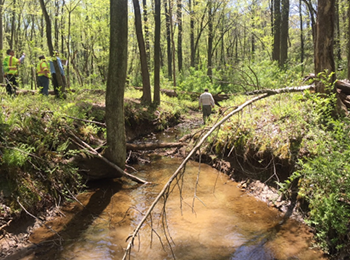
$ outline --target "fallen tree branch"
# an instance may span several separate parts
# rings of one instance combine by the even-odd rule
[[[272,95],[284,93],[299,92],[301,92],[307,90],[315,90],[315,86],[313,85],[308,85],[304,86],[294,87],[289,87],[278,89],[264,89],[252,91],[247,92],[244,94],[248,95],[265,94]]]
[[[5,224],[1,226],[0,227],[0,231],[6,227],[10,225],[10,224],[13,220],[12,219],[10,220]]]
[[[50,230],[54,233],[61,239],[61,237],[59,233],[54,230],[49,226],[44,223],[44,221],[30,213],[31,212],[28,212],[26,208],[20,203],[19,198],[17,198],[17,202],[20,206],[28,215],[32,217],[38,221],[42,223],[42,225],[46,227],[46,228]]]
[[[169,148],[180,147],[184,146],[184,143],[179,142],[177,143],[149,143],[139,144],[127,143],[126,145],[126,149],[129,150],[135,151],[140,150],[151,150],[165,148]]]
[[[150,215],[154,208],[161,198],[169,188],[171,184],[175,179],[195,152],[197,151],[204,142],[211,134],[214,130],[218,128],[221,124],[228,120],[231,116],[237,113],[247,106],[255,102],[256,101],[266,97],[270,94],[266,93],[249,100],[240,106],[239,106],[234,110],[227,115],[221,120],[212,127],[202,138],[190,152],[170,178],[161,191],[155,199],[142,219],[137,226],[132,234],[128,237],[130,240],[125,251],[123,258],[125,260],[130,253],[135,240],[141,228],[147,219]]]
[[[72,132],[70,130],[70,134],[82,145],[86,148],[87,148],[89,153],[100,158],[101,159],[105,162],[112,167],[117,170],[117,172],[126,177],[138,183],[147,184],[149,184],[150,183],[137,177],[124,171],[120,167],[115,164],[111,162],[106,158],[96,151],[89,145],[79,138]]]

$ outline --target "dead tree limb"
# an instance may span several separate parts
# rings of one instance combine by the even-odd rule
[[[132,234],[128,238],[130,239],[124,254],[123,260],[127,259],[127,257],[130,253],[135,240],[141,228],[144,224],[156,205],[159,201],[169,189],[169,188],[172,183],[177,177],[178,175],[185,166],[192,156],[200,147],[204,142],[212,133],[215,130],[232,116],[240,111],[245,107],[265,97],[269,96],[269,94],[265,93],[245,102],[245,103],[238,107],[227,115],[221,120],[212,127],[202,138],[190,152],[170,178],[161,191],[155,199],[142,219],[137,226]]]
[[[138,150],[151,150],[164,148],[168,148],[181,147],[185,145],[184,143],[178,142],[176,143],[149,143],[139,144],[127,143],[126,146],[127,150],[137,151]]]
[[[247,92],[244,94],[248,95],[252,95],[263,94],[265,93],[269,95],[281,94],[282,93],[301,92],[307,90],[315,90],[315,86],[313,85],[307,85],[305,86],[293,87],[289,87],[278,89],[264,89]]]

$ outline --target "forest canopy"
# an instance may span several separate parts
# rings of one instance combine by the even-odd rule
[[[160,81],[163,88],[175,88],[182,90],[199,91],[210,85],[215,92],[243,92],[249,90],[265,88],[275,88],[292,85],[294,80],[314,72],[314,61],[317,13],[318,3],[313,0],[287,0],[191,1],[178,1],[160,1]],[[59,1],[45,1],[45,6],[51,20],[53,48],[60,51],[61,58],[66,66],[68,86],[76,88],[89,85],[95,87],[105,85],[108,75],[110,19],[109,0],[85,0]],[[21,87],[34,89],[36,85],[35,76],[35,67],[40,55],[50,56],[45,32],[46,24],[42,11],[35,2],[24,0],[1,1],[3,30],[0,39],[4,56],[7,49],[14,49],[17,57],[22,53],[28,54],[24,64],[20,69]],[[347,72],[349,5],[348,1],[340,0],[335,3],[334,22],[334,51],[335,65],[338,78],[346,78]],[[140,55],[135,27],[135,16],[138,15],[130,1],[128,10],[128,65],[127,69],[128,83],[133,86],[142,86]],[[139,3],[142,26],[142,30],[151,82],[154,76],[155,24],[155,2],[145,0]]]

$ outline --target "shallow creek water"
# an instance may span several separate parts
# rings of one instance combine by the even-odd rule
[[[272,259],[287,260],[295,259],[306,260],[324,259],[321,252],[311,248],[312,236],[306,227],[292,220],[288,220],[281,225],[282,218],[281,213],[241,191],[228,177],[207,165],[189,162],[184,175],[179,184],[174,186],[166,204],[166,222],[161,221],[162,203],[157,206],[151,220],[141,229],[140,236],[136,239],[131,255],[131,259],[146,259],[157,260],[174,259],[172,255],[181,260],[227,260],[268,260]],[[18,259],[86,260],[95,259],[122,259],[127,244],[126,240],[142,218],[145,212],[168,180],[181,163],[180,159],[166,158],[152,158],[151,163],[138,166],[138,176],[155,184],[139,186],[131,182],[118,180],[99,183],[93,191],[82,194],[77,198],[86,206],[74,202],[61,210],[61,216],[53,219],[44,226],[35,230],[30,239],[36,245],[35,250]],[[52,230],[57,231],[60,237],[54,234]],[[164,226],[168,235],[164,237]]]

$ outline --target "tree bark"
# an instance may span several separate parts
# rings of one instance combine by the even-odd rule
[[[280,57],[280,64],[279,64],[281,68],[285,66],[287,61],[288,55],[288,42],[289,32],[288,34],[289,28],[289,0],[282,0],[282,11],[281,30],[281,38]]]
[[[172,50],[171,39],[170,20],[170,15],[167,6],[167,0],[164,0],[164,7],[166,19],[165,18],[166,24],[166,31],[167,49],[167,55],[168,73],[168,78],[171,79],[172,79]]]
[[[147,5],[147,1],[145,0],[143,0],[143,19],[144,23],[145,41],[145,45],[147,61],[148,67],[151,67],[149,66],[150,62],[150,50],[149,29],[148,18]]]
[[[3,7],[5,0],[0,0],[0,25],[4,24],[3,23]],[[3,50],[3,26],[0,26],[0,50]],[[4,78],[3,75],[3,64],[4,63],[0,62],[0,75],[1,79],[0,82],[2,83]]]
[[[347,34],[348,38],[348,43],[347,47],[349,48],[347,48],[348,54],[347,56],[348,60],[348,79],[350,79],[350,17],[349,19],[350,15],[350,1],[348,0],[348,30]]]
[[[273,46],[273,52],[272,56],[273,60],[279,62],[280,60],[280,52],[281,32],[280,28],[281,22],[281,17],[280,4],[280,0],[274,0],[274,16],[273,33],[274,31],[273,39],[274,37]]]
[[[160,103],[160,53],[161,49],[160,44],[161,21],[161,0],[155,0],[155,30],[154,51],[154,95],[153,102],[157,105],[161,104]]]
[[[303,26],[302,6],[302,0],[299,0],[299,8],[300,26],[300,61],[302,68],[302,75],[304,75],[304,43]]]
[[[151,90],[149,72],[148,67],[147,56],[144,39],[142,31],[142,23],[140,9],[139,0],[133,0],[133,2],[135,13],[135,26],[136,32],[139,48],[140,54],[141,70],[143,86],[143,94],[141,98],[141,102],[144,104],[151,104],[152,100],[151,99]]]
[[[192,68],[193,67],[195,66],[195,52],[194,35],[194,22],[195,24],[194,17],[193,4],[192,0],[189,0],[189,4],[190,20],[190,48],[191,64],[190,62]],[[194,1],[196,0],[193,0]]]
[[[326,72],[327,76],[334,72],[335,72],[335,67],[333,50],[334,40],[334,27],[335,5],[335,0],[319,0],[318,3],[317,28],[317,36],[315,52],[315,74],[317,75],[322,72]],[[320,93],[326,93],[325,85],[321,82],[319,82],[316,87],[316,91]],[[335,79],[335,75],[334,73],[330,80],[332,83]]]
[[[213,40],[214,35],[213,32],[213,11],[212,0],[209,0],[208,3],[208,40],[207,59],[207,66],[208,66],[207,71],[207,75],[212,81],[212,58]]]
[[[108,160],[120,167],[122,170],[125,167],[126,153],[125,119],[124,116],[124,90],[126,81],[127,59],[128,33],[128,10],[127,1],[117,0],[110,0],[110,17],[111,21],[110,32],[110,39],[109,70],[107,82],[106,97],[106,116],[107,138],[107,146],[106,156]]]
[[[183,64],[182,47],[182,35],[183,31],[182,24],[182,0],[177,0],[177,11],[178,29],[178,37],[177,46],[178,46],[177,50],[178,58],[178,69],[179,73],[181,73]]]

